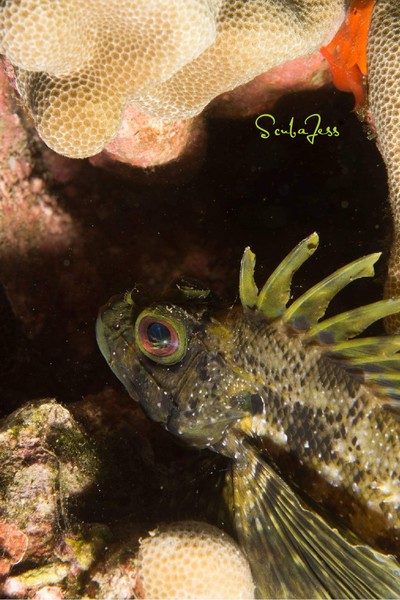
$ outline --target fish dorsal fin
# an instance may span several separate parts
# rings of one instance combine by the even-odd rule
[[[345,312],[316,324],[307,331],[307,341],[322,343],[326,353],[335,358],[343,359],[342,366],[347,369],[358,369],[362,375],[362,379],[382,400],[383,405],[400,413],[400,353],[396,354],[400,349],[400,337],[383,337],[349,340],[361,333],[370,325],[380,319],[396,313],[400,311],[400,298],[380,301]]]
[[[356,336],[362,332],[370,325],[376,321],[387,316],[394,314],[400,311],[400,298],[395,299],[387,299],[356,308],[345,312],[325,320],[311,328],[308,332],[308,338],[324,343],[334,344],[351,338]]]
[[[383,300],[353,309],[327,319],[320,321],[333,297],[348,284],[361,277],[370,277],[374,275],[374,265],[381,254],[376,253],[358,259],[336,271],[308,290],[286,308],[289,297],[292,277],[299,267],[313,254],[318,244],[318,235],[314,233],[294,248],[275,270],[259,292],[254,279],[255,255],[247,247],[242,260],[240,279],[240,298],[244,307],[259,310],[270,322],[279,318],[287,325],[290,332],[297,331],[304,333],[304,343],[318,343],[324,353],[341,361],[343,367],[352,370],[357,369],[358,375],[362,374],[363,381],[370,386],[377,395],[383,397],[382,403],[400,412],[400,358],[396,354],[400,349],[400,337],[381,337],[352,340],[374,322],[390,315],[400,312],[400,298]]]
[[[337,293],[354,280],[364,277],[370,277],[374,275],[374,265],[382,254],[376,253],[358,259],[336,271],[304,293],[286,309],[290,296],[290,289],[293,276],[303,263],[314,253],[318,246],[319,238],[317,233],[313,233],[297,245],[276,268],[259,292],[254,276],[256,257],[249,247],[245,249],[241,263],[239,286],[241,304],[247,308],[256,308],[261,311],[268,320],[273,320],[282,316],[286,323],[295,329],[308,330],[317,324],[324,314],[330,302]]]
[[[289,300],[290,296],[290,289],[293,276],[303,263],[314,253],[318,246],[319,238],[317,233],[313,233],[307,238],[298,244],[285,258],[278,266],[264,285],[257,298],[256,307],[269,319],[274,319],[282,315]]]
[[[308,330],[318,322],[323,316],[329,304],[337,293],[354,280],[364,277],[370,277],[374,275],[374,270],[373,266],[380,256],[380,253],[375,253],[356,260],[339,269],[311,288],[294,301],[284,314],[284,319],[291,327]]]
[[[383,397],[383,404],[399,412],[400,406],[400,336],[389,336],[385,337],[373,337],[348,340],[328,345],[326,349],[329,355],[335,359],[343,360],[343,367],[348,368],[359,368],[362,372],[363,380],[374,389],[374,392]]]
[[[241,450],[242,460],[235,461],[233,467],[233,486],[235,521],[240,542],[250,561],[259,597],[266,598],[391,598],[400,597],[400,566],[392,556],[382,554],[360,542],[349,532],[340,532],[328,524],[324,518],[305,504],[297,494],[259,454],[249,443],[243,440]]]
[[[252,308],[256,306],[258,293],[258,289],[254,279],[255,262],[256,258],[254,254],[248,246],[244,252],[241,263],[239,283],[239,294],[242,305],[247,308]]]
[[[400,336],[384,336],[378,337],[359,338],[342,342],[338,342],[330,345],[329,350],[334,353],[350,359],[364,357],[373,357],[374,361],[377,358],[391,356],[400,350]]]
[[[370,384],[375,388],[375,392],[384,397],[387,405],[399,411],[400,407],[400,354],[396,354],[388,357],[362,357],[350,360],[350,364],[354,367],[358,367],[362,370],[365,381]]]
[[[244,307],[251,308],[257,307],[268,319],[274,319],[282,315],[289,300],[291,282],[294,274],[299,268],[314,252],[318,246],[319,238],[317,233],[313,233],[297,245],[285,258],[278,266],[269,278],[259,293],[254,279],[255,261],[255,254],[248,248],[245,249],[241,264],[239,288],[241,302]]]
[[[384,338],[376,338],[376,342],[375,346],[377,354],[368,355],[367,353],[357,352],[356,348],[349,342],[327,346],[328,354],[335,359],[344,359],[342,365],[347,369],[359,369],[362,374],[362,378],[365,384],[372,388],[375,394],[382,397],[382,404],[390,408],[398,413],[400,412],[400,352],[398,352],[400,344],[400,336],[395,343],[389,343],[386,349],[388,353],[377,353],[384,347]],[[372,342],[371,346],[367,346],[373,351],[374,346]],[[371,343],[374,338],[371,338]]]

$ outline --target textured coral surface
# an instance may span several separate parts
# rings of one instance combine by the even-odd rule
[[[97,154],[118,131],[125,106],[130,103],[151,117],[166,121],[181,121],[198,115],[208,103],[217,96],[253,79],[257,75],[291,59],[313,53],[335,32],[344,14],[343,0],[304,0],[294,5],[282,5],[273,0],[181,0],[100,1],[92,0],[11,0],[0,5],[0,50],[15,67],[16,87],[33,117],[39,133],[49,146],[65,156],[85,157]]]
[[[389,198],[393,219],[394,231],[385,292],[388,297],[398,296],[400,292],[400,99],[399,49],[400,45],[400,4],[395,0],[383,0],[377,4],[373,14],[369,48],[370,90],[369,98],[372,116],[377,134],[377,142],[388,170],[389,190]],[[388,320],[390,329],[398,333],[400,329],[400,317],[396,315]]]
[[[226,535],[221,536],[220,530],[211,526],[206,526],[202,523],[189,521],[174,524],[156,531],[150,536],[141,541],[138,557],[138,580],[137,587],[142,598],[226,598],[249,599],[254,597],[254,585],[248,564],[238,546]]]

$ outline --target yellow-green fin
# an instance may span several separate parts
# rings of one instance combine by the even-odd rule
[[[346,359],[345,367],[356,367],[362,371],[364,381],[369,384],[373,385],[375,393],[385,397],[385,403],[398,411],[400,407],[400,353],[387,356],[366,356],[350,357]]]
[[[373,266],[380,256],[380,252],[358,259],[336,271],[314,286],[303,294],[295,301],[291,305],[286,311],[284,317],[285,320],[292,328],[308,330],[318,322],[323,316],[329,304],[335,295],[342,289],[354,280],[364,277],[370,277],[374,275],[374,270]]]
[[[293,275],[299,268],[314,252],[318,246],[319,239],[317,233],[313,233],[297,245],[285,258],[278,266],[269,278],[259,293],[254,279],[255,261],[255,254],[248,248],[245,249],[241,263],[239,287],[241,304],[245,307],[250,308],[255,307],[262,311],[267,318],[272,320],[282,315],[290,296],[290,288]]]
[[[295,247],[278,266],[264,285],[259,294],[257,299],[256,306],[269,319],[274,319],[282,315],[289,300],[291,283],[294,274],[305,261],[314,253],[318,246],[319,240],[318,234],[314,232]]]
[[[252,308],[256,305],[258,292],[258,289],[255,283],[254,277],[255,263],[255,255],[248,246],[244,252],[241,263],[239,286],[240,299],[243,306],[248,308]]]
[[[391,598],[400,597],[400,565],[392,556],[384,555],[357,541],[353,534],[339,531],[328,524],[325,519],[305,504],[296,493],[257,452],[247,441],[241,441],[242,461],[234,461],[232,479],[235,521],[240,542],[247,555],[251,565],[256,584],[258,597],[263,598]]]
[[[395,372],[400,379],[400,354],[395,354],[390,356],[380,357],[359,357],[351,359],[351,364],[361,367],[363,370],[368,371],[372,373],[382,373]]]
[[[390,356],[399,351],[400,349],[400,336],[383,336],[381,337],[373,337],[352,339],[330,345],[329,351],[347,358],[372,357],[375,359],[377,357]]]
[[[290,296],[290,288],[293,276],[302,264],[314,253],[318,246],[319,240],[317,233],[313,233],[297,245],[276,268],[259,292],[254,277],[256,257],[249,247],[245,249],[241,263],[239,287],[241,304],[247,308],[256,308],[262,312],[268,320],[272,320],[282,316],[291,328],[307,331],[314,327],[323,316],[332,298],[342,289],[354,280],[363,277],[370,277],[374,275],[374,264],[380,258],[380,253],[372,254],[358,259],[336,271],[304,293],[286,309]]]
[[[269,321],[281,317],[291,330],[296,330],[305,333],[305,341],[322,345],[326,353],[337,360],[341,360],[344,368],[356,370],[359,377],[366,383],[373,387],[374,392],[383,397],[383,403],[398,411],[400,410],[400,336],[370,338],[348,341],[362,332],[370,325],[381,318],[400,312],[400,298],[383,300],[353,309],[327,319],[320,321],[333,297],[348,284],[361,277],[370,277],[374,275],[374,265],[380,256],[378,252],[351,262],[324,279],[308,290],[286,308],[289,299],[291,281],[294,274],[307,258],[313,254],[318,244],[318,236],[315,232],[295,247],[273,272],[259,293],[254,280],[255,256],[248,247],[243,255],[240,282],[240,294],[243,306],[259,309]]]
[[[400,298],[396,299],[388,299],[369,304],[355,309],[350,310],[325,320],[311,328],[308,333],[308,336],[322,343],[329,343],[333,344],[356,336],[377,320],[396,313],[400,311]]]
[[[358,369],[363,381],[373,388],[374,393],[383,398],[383,404],[390,407],[398,412],[400,408],[400,336],[369,338],[348,341],[348,339],[357,335],[376,320],[399,311],[400,307],[400,299],[395,300],[391,299],[378,302],[349,311],[326,320],[317,325],[308,332],[308,339],[326,344],[325,350],[332,358],[343,359],[343,366],[348,369]]]
[[[362,366],[365,381],[369,384],[373,386],[375,393],[383,397],[384,401],[384,405],[389,406],[398,413],[400,408],[400,364],[398,361],[397,365],[387,366],[388,370],[379,372],[376,371],[378,363],[374,363],[371,368],[367,366]]]

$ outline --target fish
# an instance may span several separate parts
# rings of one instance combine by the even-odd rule
[[[147,416],[189,446],[213,451],[229,458],[224,493],[240,545],[249,559],[259,598],[363,598],[391,598],[400,596],[400,479],[400,336],[358,337],[371,323],[400,311],[400,299],[386,299],[324,318],[328,305],[340,290],[361,277],[372,277],[379,253],[367,255],[342,267],[291,301],[291,284],[294,274],[318,247],[319,235],[314,233],[299,243],[281,262],[260,290],[255,281],[255,254],[246,247],[241,263],[239,279],[239,302],[229,303],[219,300],[207,286],[192,279],[178,279],[163,298],[152,300],[137,289],[114,297],[100,309],[96,327],[97,341],[107,362],[133,399],[139,402]]]

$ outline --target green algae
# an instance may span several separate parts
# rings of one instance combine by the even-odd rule
[[[68,576],[69,566],[60,562],[58,563],[54,563],[26,571],[14,578],[19,582],[29,588],[32,588],[38,586],[52,585],[60,582]]]
[[[65,536],[65,544],[70,548],[79,567],[83,571],[88,571],[103,553],[108,542],[111,540],[112,536],[110,529],[106,526],[101,524],[90,525],[82,526],[78,536]]]

